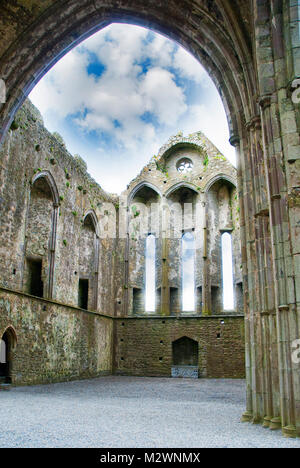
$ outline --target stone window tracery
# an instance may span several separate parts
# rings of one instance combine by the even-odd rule
[[[187,158],[181,158],[177,163],[176,167],[178,172],[182,174],[185,174],[191,172],[193,169],[193,163],[191,159]]]

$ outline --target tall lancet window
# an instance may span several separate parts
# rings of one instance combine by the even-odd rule
[[[232,245],[232,241],[231,234],[227,232],[222,234],[221,242],[222,248],[222,274],[223,296],[223,306],[224,310],[234,310],[234,301],[233,278],[233,264]]]
[[[155,270],[156,254],[155,256],[156,245],[156,241],[155,236],[151,234],[146,239],[146,251],[145,260],[146,266],[145,271],[146,269],[145,276],[145,308],[146,312],[155,312],[155,285],[156,279]]]
[[[195,266],[194,262],[195,254],[195,243],[194,236],[191,232],[186,232],[182,237],[182,311],[195,311]]]

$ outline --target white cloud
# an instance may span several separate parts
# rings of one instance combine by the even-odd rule
[[[142,27],[114,24],[95,34],[60,60],[32,91],[30,97],[43,114],[46,125],[51,131],[58,130],[63,136],[71,152],[80,153],[87,160],[89,169],[93,175],[105,189],[112,191],[120,191],[139,171],[150,158],[170,136],[180,130],[187,134],[201,130],[227,155],[234,153],[226,142],[228,135],[225,114],[214,86],[210,82],[205,71],[194,58],[183,49],[162,36],[154,35]],[[188,104],[187,90],[178,84],[178,77],[184,80],[190,80],[201,89],[205,82],[205,93],[211,93],[211,104],[199,104],[199,99],[192,103]],[[105,138],[95,147],[83,143],[91,130],[110,137],[112,143],[108,144]],[[91,61],[95,62],[95,55],[104,68],[102,75],[88,74],[88,67]],[[66,125],[66,118],[73,116],[73,132],[64,132]],[[151,122],[145,118],[146,113],[151,113],[155,120]]]
[[[148,71],[141,86],[142,95],[143,95],[146,108],[145,110],[149,111],[156,115],[157,118],[161,124],[165,124],[169,126],[174,125],[177,123],[180,117],[187,109],[185,98],[182,88],[176,85],[173,74],[161,68],[153,68]]]
[[[199,84],[200,83],[207,79],[207,73],[199,62],[190,54],[186,50],[181,47],[179,47],[176,52],[174,56],[173,66],[178,70],[179,74],[183,77],[194,81]]]

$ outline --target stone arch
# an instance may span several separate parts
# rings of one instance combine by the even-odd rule
[[[50,298],[54,297],[53,296],[56,240],[57,236],[57,225],[59,205],[59,194],[56,183],[51,173],[47,171],[41,171],[33,177],[29,197],[25,234],[24,270],[23,285],[27,291],[34,295]],[[43,228],[38,230],[41,240],[44,240],[44,246],[47,245],[47,249],[42,252],[38,247],[33,245],[35,236],[30,234],[31,224],[36,225],[37,222]],[[38,216],[39,205],[38,201],[39,197],[38,192],[43,193],[44,202],[43,207],[42,216]],[[40,286],[34,287],[29,286],[31,281],[30,277],[33,273],[35,277],[34,282],[40,282]],[[40,236],[42,231],[45,236]],[[37,277],[40,276],[40,281]],[[46,209],[46,202],[48,206]]]
[[[217,175],[208,181],[204,188],[205,193],[209,192],[209,191],[215,183],[221,180],[223,180],[229,182],[232,186],[236,188],[236,184],[233,178],[229,175],[222,173]]]
[[[237,189],[235,181],[228,174],[219,174],[207,182],[205,189],[205,205],[207,225],[206,228],[206,237],[208,256],[210,263],[208,267],[209,274],[206,279],[207,283],[207,299],[208,308],[212,314],[221,314],[224,310],[224,298],[232,294],[231,288],[233,285],[234,307],[230,308],[226,307],[225,311],[237,311],[236,307],[241,302],[240,297],[243,280],[240,266],[242,262],[241,258],[240,229],[238,220],[240,207]],[[224,278],[224,269],[223,259],[227,258],[222,246],[222,236],[225,231],[231,234],[232,246],[230,243],[231,256],[233,267],[233,280],[229,287],[225,287]]]
[[[175,184],[166,191],[164,195],[167,198],[176,191],[181,188],[185,188],[184,187],[189,189],[196,193],[198,196],[199,192],[195,185],[187,182],[179,182]]]
[[[204,150],[203,146],[200,144],[193,143],[192,141],[189,141],[187,137],[182,137],[179,141],[174,144],[172,141],[168,143],[162,147],[160,152],[159,153],[159,159],[163,159],[167,160],[170,155],[174,152],[179,149],[185,149],[183,148],[193,149],[202,154]]]
[[[48,184],[51,191],[54,206],[59,204],[59,194],[57,186],[54,178],[50,172],[48,171],[42,171],[38,173],[32,178],[32,187],[39,180],[43,178],[47,183]]]
[[[6,333],[7,333],[10,335],[12,344],[12,347],[13,351],[16,347],[18,342],[17,334],[15,329],[12,325],[8,325],[3,331],[2,336]]]
[[[128,197],[128,205],[130,205],[130,204],[136,195],[143,187],[147,187],[151,189],[155,192],[156,192],[159,197],[163,196],[162,195],[161,192],[155,185],[151,183],[146,181],[142,181],[133,188]]]
[[[175,40],[192,53],[205,67],[214,81],[220,93],[227,116],[231,135],[236,135],[242,132],[242,124],[255,114],[255,105],[250,96],[254,96],[256,92],[254,71],[250,65],[251,61],[250,35],[246,28],[242,28],[237,10],[234,6],[226,6],[219,0],[213,8],[206,2],[200,5],[186,3],[183,9],[175,8],[175,2],[171,1],[161,5],[153,5],[149,8],[141,8],[138,0],[131,2],[121,0],[113,9],[109,0],[91,5],[90,0],[83,0],[79,6],[68,0],[62,4],[54,4],[32,19],[30,27],[26,27],[17,37],[12,38],[3,54],[0,69],[0,74],[6,82],[8,99],[0,114],[0,126],[3,130],[3,134],[8,127],[16,110],[34,86],[41,78],[59,59],[76,45],[95,32],[113,22],[125,22],[144,26],[161,33]],[[28,49],[32,52],[28,58]],[[236,27],[231,28],[232,21]],[[193,34],[196,27],[197,35]]]
[[[133,188],[128,197],[127,228],[126,251],[125,255],[128,259],[124,266],[124,272],[125,284],[129,283],[133,286],[124,290],[124,310],[131,310],[133,314],[141,313],[145,313],[146,299],[146,276],[145,271],[147,263],[147,238],[152,234],[155,238],[159,237],[161,218],[161,214],[160,210],[162,198],[161,191],[153,184],[147,181],[142,181]],[[156,287],[156,308],[159,308],[159,288],[161,272],[159,267],[155,269],[156,273],[155,279]],[[155,253],[157,260],[160,257],[161,245],[156,239],[155,244]],[[136,254],[139,250],[139,255]],[[133,264],[136,267],[132,268]]]
[[[13,353],[16,347],[17,343],[17,336],[15,330],[12,326],[8,326],[4,331],[1,336],[0,343],[0,383],[2,379],[2,381],[6,383],[11,383],[12,377],[12,373]]]
[[[83,223],[84,225],[90,220],[93,226],[97,237],[99,237],[99,224],[97,216],[94,210],[89,210],[85,215],[83,219]]]

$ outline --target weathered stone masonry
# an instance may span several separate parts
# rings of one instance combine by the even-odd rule
[[[242,267],[240,245],[239,218],[239,204],[236,186],[236,170],[202,133],[198,132],[185,137],[181,133],[171,138],[168,142],[133,181],[129,184],[127,189],[122,195],[128,206],[128,238],[124,249],[129,261],[125,264],[125,281],[128,297],[124,304],[124,315],[138,315],[146,313],[135,310],[134,297],[137,291],[142,298],[145,293],[145,239],[150,232],[156,236],[156,307],[155,314],[170,315],[181,315],[182,277],[182,261],[181,242],[183,233],[191,231],[195,240],[195,294],[197,302],[194,312],[188,310],[188,314],[206,315],[223,313],[221,234],[228,231],[232,236],[233,250],[235,297],[235,309],[230,312],[243,314],[242,295]],[[192,168],[188,172],[178,173],[178,165],[183,161],[188,161]],[[145,214],[145,205],[149,208]]]
[[[12,384],[21,385],[56,382],[93,377],[112,373],[112,352],[111,348],[113,332],[113,324],[111,319],[92,312],[84,312],[77,308],[9,291],[0,289],[0,331],[1,337],[9,326],[16,333],[16,343],[12,352],[12,363],[11,374]]]
[[[170,369],[173,363],[172,348],[172,343],[178,339],[186,336],[196,341],[199,347],[198,361],[199,367],[199,377],[208,378],[240,378],[244,376],[244,325],[243,320],[240,316],[234,317],[218,317],[176,318],[172,317],[140,318],[131,318],[125,321],[121,318],[115,319],[116,335],[114,365],[115,373],[122,375],[170,376]]]
[[[1,337],[8,328],[16,338],[10,354],[10,377],[13,384],[30,384],[90,377],[113,372],[126,374],[170,376],[173,362],[172,345],[178,338],[187,337],[199,343],[199,377],[244,377],[242,308],[239,300],[236,309],[224,314],[222,300],[220,229],[230,230],[234,240],[234,282],[241,284],[237,194],[235,186],[236,171],[201,132],[185,137],[178,135],[170,140],[121,196],[129,208],[125,210],[130,237],[120,238],[106,238],[103,228],[108,218],[115,220],[109,209],[122,209],[116,196],[105,193],[88,175],[81,158],[69,154],[60,140],[45,129],[40,115],[30,102],[26,103],[17,115],[1,151],[1,275],[0,310]],[[191,220],[195,235],[199,236],[199,246],[195,253],[195,294],[198,300],[194,311],[182,313],[181,308],[181,227],[178,239],[173,239],[170,232],[163,240],[161,228],[162,215],[158,216],[156,278],[156,285],[165,301],[158,300],[155,315],[162,317],[154,320],[145,309],[145,233],[135,230],[132,238],[131,220],[138,220],[138,227],[149,220],[137,215],[131,216],[133,203],[156,201],[161,210],[161,201],[158,193],[170,193],[170,200],[177,194],[189,194],[184,200],[199,200],[201,209],[205,208],[202,197],[212,198],[207,206],[208,222],[204,232],[203,225],[198,226],[195,211]],[[183,157],[193,161],[193,171],[187,175],[178,173],[176,167]],[[207,244],[208,271],[203,268],[203,236],[208,234]],[[211,301],[213,286],[219,290],[218,307],[212,308]],[[138,289],[140,296],[140,309],[133,309],[133,294]],[[168,244],[167,265],[162,263],[163,243]],[[202,289],[206,307],[197,295],[198,289]],[[206,318],[200,316],[214,313],[216,317]],[[84,298],[84,283],[88,289]],[[227,320],[228,314],[237,316]],[[204,275],[209,290],[204,285]],[[128,263],[124,260],[128,251]],[[167,323],[161,319],[167,315]]]
[[[167,2],[130,0],[83,0],[77,3],[72,0],[22,1],[7,0],[1,4],[0,31],[0,77],[6,81],[7,102],[0,106],[0,137],[2,142],[16,112],[34,85],[59,58],[83,39],[113,21],[130,22],[152,28],[176,40],[194,55],[206,68],[219,90],[227,116],[231,142],[236,148],[239,163],[238,174],[242,252],[246,358],[247,405],[243,420],[262,424],[273,429],[281,428],[286,436],[300,436],[300,381],[299,360],[292,360],[293,345],[300,336],[299,303],[300,292],[299,203],[300,114],[299,107],[300,50],[299,27],[300,13],[299,0],[197,0],[180,2],[173,0]],[[118,309],[123,307],[122,300],[118,297]],[[16,176],[12,174],[12,188]]]

